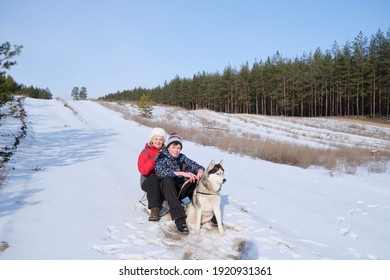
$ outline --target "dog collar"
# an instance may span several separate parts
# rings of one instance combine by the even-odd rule
[[[196,194],[209,195],[220,195],[220,193],[208,193],[200,192],[196,192]]]

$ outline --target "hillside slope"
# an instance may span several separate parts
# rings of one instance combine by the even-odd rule
[[[7,167],[9,171],[6,184],[0,190],[0,241],[10,245],[0,255],[0,259],[390,259],[390,225],[387,221],[390,214],[390,173],[370,174],[362,172],[355,176],[342,174],[333,178],[323,169],[306,169],[276,164],[224,152],[212,147],[205,147],[184,140],[183,153],[205,166],[213,159],[217,161],[224,159],[227,183],[222,188],[222,208],[226,234],[221,237],[216,230],[205,224],[199,235],[181,236],[175,233],[172,221],[148,222],[145,212],[139,201],[143,193],[139,186],[139,175],[136,164],[138,155],[150,133],[150,129],[125,119],[119,114],[91,101],[68,102],[69,107],[59,100],[36,100],[27,98],[24,102],[27,118],[27,133]],[[212,122],[217,118],[215,114],[197,112]],[[265,129],[260,125],[252,127],[251,131]],[[230,120],[227,125],[236,121]],[[232,125],[229,129],[237,129]]]

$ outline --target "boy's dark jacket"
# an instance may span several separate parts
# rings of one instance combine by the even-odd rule
[[[174,178],[177,184],[182,184],[185,182],[185,178],[181,176],[176,176],[173,172],[190,172],[197,175],[198,170],[201,169],[205,170],[205,168],[194,161],[190,159],[185,155],[181,153],[176,158],[171,155],[165,147],[162,151],[156,161],[155,170],[157,177],[161,179],[168,176]]]

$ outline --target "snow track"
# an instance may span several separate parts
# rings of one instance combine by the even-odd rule
[[[225,235],[220,236],[217,229],[209,225],[204,225],[199,235],[192,234],[188,235],[181,235],[176,232],[174,222],[169,220],[162,220],[159,222],[148,222],[142,206],[138,206],[136,211],[141,213],[134,223],[126,223],[124,227],[120,230],[116,227],[109,227],[107,230],[107,239],[104,245],[93,245],[93,249],[105,254],[115,255],[119,259],[218,259],[247,259],[246,255],[248,250],[248,242],[243,239],[243,233],[241,228],[237,226],[229,224],[225,225],[226,230]],[[139,254],[145,245],[152,245],[155,249],[147,254]],[[129,229],[137,234],[127,235]]]

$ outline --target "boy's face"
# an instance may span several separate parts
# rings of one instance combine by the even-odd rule
[[[171,144],[168,148],[168,152],[174,157],[177,157],[180,153],[181,149],[181,145],[180,144],[176,144],[175,143]]]

